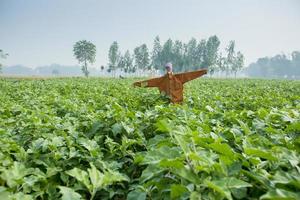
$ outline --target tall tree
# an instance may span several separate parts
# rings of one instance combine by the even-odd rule
[[[8,55],[8,53],[4,53],[4,52],[1,48],[0,51],[0,59],[6,59],[6,58]],[[2,73],[2,66],[3,66],[0,62],[0,73]]]
[[[135,63],[138,70],[139,68],[140,72],[146,70],[150,70],[149,66],[150,62],[148,49],[146,45],[147,44],[142,44],[141,46],[134,48]]]
[[[270,59],[270,65],[272,68],[272,76],[278,77],[283,76],[287,76],[288,74],[288,72],[291,67],[291,62],[287,57],[287,56],[283,54],[280,54],[275,56]]]
[[[133,68],[133,59],[128,49],[125,53],[123,58],[124,62],[124,71],[125,73],[129,73],[133,71],[134,71]]]
[[[109,52],[109,56],[108,54],[109,61],[108,68],[109,72],[113,72],[114,73],[114,77],[115,77],[116,69],[117,69],[120,57],[119,48],[117,41],[114,41],[110,47]]]
[[[288,71],[290,71],[290,74],[289,72],[290,76],[294,77],[296,75],[300,76],[300,53],[299,51],[295,51],[291,53],[292,57],[292,69]]]
[[[77,42],[76,42],[73,48],[74,55],[80,64],[83,64],[82,69],[83,72],[86,77],[88,77],[89,73],[88,69],[87,67],[88,63],[92,64],[95,62],[96,50],[96,46],[92,43],[88,41],[84,40],[82,40]]]
[[[229,44],[226,49],[227,55],[225,65],[226,75],[227,77],[229,73],[233,68],[233,66],[235,62],[235,41],[230,41]]]
[[[173,46],[173,41],[170,39],[168,39],[164,44],[162,49],[161,56],[161,61],[163,65],[168,62],[172,62],[173,58],[173,52],[172,54]]]
[[[160,43],[160,39],[159,36],[156,36],[154,40],[152,53],[151,54],[151,65],[152,65],[154,69],[158,70],[159,69],[163,66],[161,55],[162,47]]]
[[[217,66],[214,70],[214,72],[220,71],[223,72],[226,70],[226,58],[223,57],[221,52],[220,54],[219,52],[217,59]]]
[[[148,48],[146,44],[142,44],[140,49],[142,57],[142,64],[143,64],[142,68],[145,69],[151,70],[150,60],[149,56],[149,52]]]
[[[173,56],[172,62],[174,66],[174,71],[179,72],[184,70],[184,46],[182,42],[178,40],[176,40],[173,46],[172,54]]]
[[[206,41],[207,40],[203,39],[198,43],[196,52],[198,61],[197,64],[198,65],[202,67],[200,68],[204,68],[208,66],[204,63],[204,61],[205,57],[207,53],[206,52]]]
[[[126,70],[125,69],[125,65],[124,58],[121,54],[120,52],[119,57],[117,65],[117,68],[121,70],[122,71]]]
[[[270,64],[270,59],[267,57],[263,58],[258,59],[257,63],[258,69],[259,67],[258,72],[258,74],[262,74],[263,77],[267,77],[268,75],[269,73],[270,75],[271,70],[270,66],[269,62]]]
[[[206,47],[204,52],[204,56],[202,65],[207,68],[216,68],[217,67],[216,63],[217,63],[218,56],[218,52],[220,43],[220,41],[216,35],[209,37],[208,41],[207,39]],[[209,71],[213,72],[215,71],[215,69]]]
[[[244,55],[239,51],[238,51],[235,58],[234,59],[234,60],[232,71],[234,72],[235,78],[236,76],[237,71],[241,70],[244,66]]]
[[[197,40],[194,38],[192,38],[187,44],[186,46],[187,50],[187,58],[188,62],[187,63],[187,67],[192,69],[194,70],[198,68],[199,68],[198,63],[199,58],[198,60],[197,47]]]

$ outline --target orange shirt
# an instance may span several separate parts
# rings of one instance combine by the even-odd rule
[[[191,72],[181,73],[178,74],[168,73],[161,77],[157,78],[155,78],[143,81],[136,82],[135,81],[134,86],[145,87],[158,87],[160,93],[168,95],[170,98],[172,103],[181,103],[183,100],[183,84],[189,81],[199,77],[207,73],[207,69],[203,69],[195,71]]]

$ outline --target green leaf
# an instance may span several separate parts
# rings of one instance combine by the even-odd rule
[[[128,181],[128,178],[118,172],[113,171],[109,169],[106,169],[103,173],[98,170],[91,162],[90,164],[91,168],[87,169],[88,173],[85,171],[75,168],[66,172],[69,175],[76,178],[79,181],[85,185],[88,189],[91,195],[94,196],[98,190],[99,190],[107,186],[115,183],[116,182],[124,181]]]
[[[171,187],[171,198],[173,199],[181,197],[183,194],[188,192],[187,188],[185,186],[177,184],[173,184]]]
[[[259,149],[251,148],[244,148],[244,151],[247,155],[254,156],[262,158],[273,161],[275,161],[278,159],[275,157],[270,153]]]
[[[164,168],[175,168],[179,169],[184,167],[183,161],[176,159],[164,159],[160,161],[159,166],[160,166]]]
[[[251,133],[251,131],[247,125],[248,124],[246,124],[242,121],[241,120],[237,120],[239,123],[241,127],[245,134],[246,135],[250,135]]]
[[[7,185],[11,188],[16,187],[14,186],[20,185],[23,183],[24,179],[25,176],[29,175],[32,171],[32,169],[27,169],[23,163],[18,162],[14,162],[12,167],[3,171],[2,175],[1,173],[1,178],[6,181]]]
[[[230,146],[228,144],[224,143],[220,143],[216,142],[216,143],[209,144],[209,147],[213,149],[215,151],[219,153],[227,156],[231,158],[232,159],[233,159],[234,153],[234,152]]]
[[[223,181],[227,182],[226,185],[227,187],[231,189],[233,188],[237,188],[252,187],[252,185],[244,181],[238,179],[234,177],[229,177],[231,178],[224,178],[220,180]]]
[[[103,183],[105,186],[115,184],[113,183],[124,181],[129,181],[129,178],[126,176],[116,171],[109,170],[104,172]]]
[[[91,183],[89,179],[89,176],[87,172],[77,168],[73,168],[72,170],[66,171],[67,174],[75,178],[79,181],[84,184],[89,191],[92,192],[93,186],[92,187]]]
[[[181,156],[180,152],[179,152],[177,147],[173,147],[163,146],[157,149],[151,150],[153,151],[148,151],[145,155],[143,159],[142,164],[156,164],[160,162],[161,160],[168,159],[173,159],[177,158]]]
[[[226,187],[226,183],[225,181],[221,181],[217,182],[205,180],[204,182],[207,186],[208,187],[219,193],[223,196],[227,198],[228,200],[232,200],[232,195],[231,197],[230,190]]]
[[[90,138],[94,136],[100,129],[101,128],[103,127],[103,124],[99,122],[94,122],[90,130],[87,132],[87,136]]]
[[[162,132],[167,132],[165,133],[172,131],[172,129],[171,125],[168,121],[167,119],[161,119],[163,120],[159,120],[158,123],[157,121],[155,125],[157,129],[155,130]]]
[[[153,164],[155,165],[151,164],[147,166],[146,169],[144,169],[141,176],[140,177],[140,182],[143,183],[151,179],[156,175],[162,172],[163,171],[162,169],[157,166],[159,165]]]
[[[201,194],[199,192],[193,191],[195,192],[192,192],[190,196],[190,200],[201,200]]]
[[[118,123],[115,123],[111,128],[114,135],[115,136],[118,134],[122,133],[123,128],[122,124]]]
[[[234,188],[230,189],[232,195],[237,199],[245,199],[243,198],[247,197],[247,188],[239,188],[237,189]]]
[[[0,199],[2,200],[3,199],[4,200],[9,198],[10,192],[7,191],[7,188],[6,188],[2,186],[0,186]]]
[[[13,194],[9,196],[9,200],[32,200],[34,199],[31,195],[25,194],[21,192],[19,192],[14,194]]]
[[[231,189],[239,189],[241,188],[252,187],[252,185],[244,181],[237,179],[234,177],[227,177],[217,180],[210,181],[206,180],[205,182],[207,185],[207,186],[213,189],[218,192],[224,196],[229,199],[232,199],[231,193]]]
[[[292,192],[280,189],[274,189],[276,190],[271,190],[269,191],[265,194],[260,197],[261,200],[299,200],[300,198],[300,193],[298,192]]]
[[[188,167],[183,167],[185,168],[176,169],[172,170],[172,172],[185,179],[197,185],[198,183],[199,185],[201,181],[200,180],[198,176]]]
[[[98,170],[97,169],[93,164],[91,164],[91,168],[88,169],[89,178],[90,178],[93,189],[94,192],[103,187],[104,185],[104,174],[102,173]]]
[[[62,195],[61,199],[64,200],[79,200],[81,199],[81,195],[76,192],[71,188],[66,187],[62,186],[59,186],[60,191]]]
[[[135,130],[133,129],[135,128],[131,127],[123,122],[121,122],[121,124],[125,130],[129,135],[131,133]]]
[[[127,198],[127,200],[145,200],[147,195],[146,193],[138,189],[136,190],[134,190],[128,193]]]

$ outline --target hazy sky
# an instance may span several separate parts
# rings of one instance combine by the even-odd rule
[[[70,65],[77,64],[72,51],[74,43],[79,40],[85,39],[93,42],[97,47],[97,53],[95,67],[107,64],[107,55],[110,44],[116,40],[119,44],[122,51],[127,49],[131,50],[138,45],[145,43],[151,48],[155,36],[160,35],[162,42],[169,38],[181,40],[187,42],[192,36],[199,40],[215,34],[220,38],[222,50],[227,45],[229,40],[235,40],[237,50],[241,50],[245,55],[247,64],[254,61],[259,57],[270,56],[280,53],[290,53],[294,50],[300,50],[300,0],[172,0],[100,0],[96,1],[88,0],[0,0],[0,48],[11,55],[3,62],[7,65],[21,64],[33,67],[55,63]]]

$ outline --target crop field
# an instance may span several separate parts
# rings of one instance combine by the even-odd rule
[[[205,200],[222,199],[300,199],[300,81],[231,79],[214,79],[202,78],[185,84],[184,103],[180,105],[167,104],[167,99],[161,97],[156,88],[135,88],[131,86],[136,79],[64,78],[60,79],[32,80],[9,79],[1,78],[0,86],[0,200],[15,199],[21,200],[38,199],[60,199],[67,200],[90,199],[139,199],[201,199]]]

